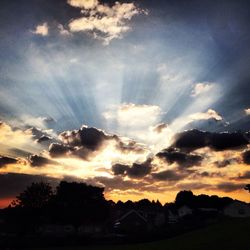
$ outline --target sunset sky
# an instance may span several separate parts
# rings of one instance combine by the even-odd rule
[[[78,181],[105,187],[105,198],[116,200],[158,199],[163,203],[173,201],[179,190],[191,190],[196,194],[214,194],[250,202],[250,195],[243,187],[250,182],[250,31],[250,1],[172,0],[107,1],[95,0],[2,0],[0,11],[0,177],[0,207],[4,207],[31,182],[48,181],[54,186],[61,180]]]

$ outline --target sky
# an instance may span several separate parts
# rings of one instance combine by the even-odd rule
[[[223,196],[250,202],[250,195],[243,187],[250,182],[250,97],[250,73],[249,69],[250,57],[250,1],[166,0],[112,1],[90,0],[2,0],[0,11],[0,172],[0,208],[6,205],[31,182],[46,181],[55,187],[60,180],[79,181],[105,187],[105,198],[115,200],[159,199],[163,203],[173,201],[179,190],[191,190],[196,194],[204,194]]]

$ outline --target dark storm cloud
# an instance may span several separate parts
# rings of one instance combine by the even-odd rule
[[[242,158],[244,163],[249,165],[250,163],[250,150],[247,150],[242,153]]]
[[[32,128],[28,128],[25,132],[29,133],[33,136],[33,140],[34,138],[36,142],[41,144],[44,143],[50,143],[55,142],[57,141],[45,131],[41,129],[34,127],[30,127]]]
[[[236,163],[240,163],[241,160],[237,158],[232,158],[228,159],[225,159],[221,161],[217,161],[213,163],[219,168],[223,168]]]
[[[230,149],[235,149],[245,147],[249,142],[244,134],[243,134],[239,132],[229,133],[225,132],[221,133],[215,133],[205,132],[198,130],[189,130],[180,133],[176,135],[175,140],[175,141],[172,146],[182,149],[191,151],[197,149],[204,147],[210,147],[210,148],[218,151]]]
[[[31,165],[31,166],[36,167],[40,167],[44,166],[48,164],[55,164],[57,163],[47,158],[37,155],[30,155],[28,159]]]
[[[41,143],[50,141],[52,138],[48,136],[44,135],[42,136],[38,139],[37,140],[38,143]]]
[[[0,198],[6,198],[13,197],[13,198],[26,188],[29,185],[33,182],[38,182],[43,181],[51,183],[54,187],[58,182],[60,180],[55,179],[55,178],[38,175],[21,174],[13,173],[10,173],[6,174],[0,174]]]
[[[247,171],[245,172],[241,175],[240,175],[236,177],[231,179],[238,180],[250,180],[250,171]]]
[[[38,128],[34,127],[32,127],[28,128],[25,132],[30,133],[33,137],[34,139],[38,139],[43,136],[48,134],[45,133],[45,132]]]
[[[182,152],[175,148],[169,148],[163,150],[156,155],[157,157],[162,158],[167,162],[170,164],[177,163],[182,167],[190,167],[200,165],[203,159],[203,157],[199,155],[195,154],[190,154],[183,152]]]
[[[152,173],[152,177],[156,180],[161,181],[179,181],[183,179],[188,175],[186,174],[180,174],[176,172],[178,171],[174,170],[164,170],[166,171],[162,171],[157,173]]]
[[[127,170],[128,170],[129,166],[130,165],[118,164],[120,163],[113,165],[112,166],[112,171],[114,174],[115,175],[124,175]]]
[[[52,143],[49,148],[49,153],[51,157],[61,157],[66,156],[72,151],[72,147],[69,147],[69,146],[57,143]]]
[[[127,165],[123,164],[115,164],[112,166],[112,170],[115,176],[116,175],[126,175],[131,178],[140,178],[144,177],[150,173],[152,169],[152,167],[151,163],[152,159],[149,159],[142,163],[133,163],[132,166]]]
[[[243,184],[234,183],[228,182],[224,182],[219,184],[216,186],[216,189],[226,192],[232,192],[234,191],[243,189],[245,185]]]
[[[13,164],[17,163],[18,160],[17,159],[4,156],[0,156],[0,168],[2,168],[9,164]]]
[[[133,140],[124,140],[118,136],[111,134],[107,134],[103,131],[99,129],[92,127],[82,126],[79,130],[65,131],[60,134],[59,139],[64,143],[55,143],[51,144],[49,151],[52,157],[65,155],[70,156],[70,155],[79,157],[87,160],[93,155],[102,149],[105,143],[112,142],[116,148],[118,150],[125,154],[130,152],[141,153],[145,151],[146,149],[144,145],[140,144]]]
[[[87,148],[88,149],[93,151],[98,150],[105,140],[114,139],[114,136],[106,135],[103,131],[96,128],[84,126],[83,126],[78,130],[68,131],[62,132],[59,136],[64,143],[69,145],[72,146],[82,146]]]
[[[76,156],[83,159],[87,160],[90,155],[100,150],[103,145],[106,141],[113,140],[118,141],[118,136],[105,134],[103,131],[92,127],[82,126],[79,130],[65,131],[60,134],[59,138],[64,144],[52,144],[49,149],[50,154],[52,157],[71,156]]]
[[[151,163],[151,161],[153,160],[149,159],[144,162],[140,164],[138,163],[133,163],[132,168],[131,166],[128,170],[127,168],[127,175],[131,178],[141,178],[149,174],[150,173],[152,168]]]

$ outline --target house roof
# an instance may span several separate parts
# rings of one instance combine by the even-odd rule
[[[116,221],[121,221],[128,217],[130,214],[134,213],[141,219],[146,222],[147,222],[146,218],[143,216],[137,211],[133,209],[131,210],[126,213],[120,218]]]

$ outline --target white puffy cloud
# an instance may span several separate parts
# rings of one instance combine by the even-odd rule
[[[216,111],[212,109],[208,109],[207,112],[201,112],[195,113],[190,115],[189,117],[192,121],[197,120],[204,120],[213,119],[217,121],[221,121],[223,119]]]
[[[121,3],[117,2],[111,6],[104,4],[99,3],[97,0],[69,0],[68,4],[74,7],[81,8],[83,16],[78,18],[72,19],[69,24],[69,30],[72,32],[87,32],[91,34],[95,39],[99,39],[103,41],[107,45],[112,40],[116,38],[121,38],[123,33],[127,32],[130,28],[127,23],[132,17],[141,13],[146,13],[146,12],[136,7],[134,3]]]
[[[244,110],[246,115],[250,115],[250,108]]]
[[[155,105],[139,105],[131,103],[125,104],[127,103],[125,103],[115,109],[107,111],[103,115],[106,120],[116,120],[119,124],[121,127],[140,128],[148,128],[153,125],[156,125],[159,121],[162,112],[160,107]]]
[[[103,115],[107,122],[113,122],[117,125],[119,133],[144,143],[148,145],[154,151],[159,149],[168,145],[172,136],[172,132],[170,128],[165,124],[161,123],[162,117],[164,113],[159,106],[155,105],[138,104],[130,103],[124,103],[109,110],[103,113]]]
[[[209,92],[214,86],[214,84],[210,83],[199,83],[195,84],[195,85],[191,93],[191,96],[194,97],[202,95],[205,93]]]
[[[95,8],[98,4],[98,0],[68,0],[68,2],[67,0],[68,4],[74,7],[86,9],[91,9]]]
[[[49,28],[47,23],[45,21],[43,24],[37,25],[34,31],[31,32],[34,34],[35,34],[43,36],[48,36],[49,32]]]

